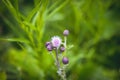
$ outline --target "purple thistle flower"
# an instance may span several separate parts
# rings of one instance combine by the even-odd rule
[[[68,64],[69,62],[68,58],[67,57],[63,57],[62,61],[63,63],[64,64]]]
[[[68,36],[69,34],[69,30],[64,30],[63,34],[64,36]]]
[[[52,37],[52,38],[51,42],[53,47],[58,48],[59,48],[62,42],[60,37],[56,36]]]
[[[63,47],[60,47],[60,51],[63,52],[65,51],[65,47],[61,46]]]

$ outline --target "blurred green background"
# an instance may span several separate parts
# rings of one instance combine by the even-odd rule
[[[65,28],[66,29],[70,30],[70,34],[68,37],[68,46],[75,46],[67,51],[67,55],[69,59],[69,65],[66,71],[67,76],[67,80],[120,80],[120,0],[0,0],[0,80],[60,80],[56,72],[56,67],[54,66],[54,62],[52,58],[48,53],[44,45],[46,41],[49,41],[52,36],[57,35],[63,38],[62,34]]]

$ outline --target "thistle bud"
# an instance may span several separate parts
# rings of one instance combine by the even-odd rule
[[[63,34],[64,36],[68,36],[69,34],[69,30],[64,30]]]
[[[65,51],[65,47],[61,46],[63,47],[60,47],[60,52],[64,52]]]
[[[63,57],[62,61],[63,63],[64,64],[68,64],[69,62],[68,58],[67,57]]]
[[[45,46],[47,47],[47,46],[51,44],[50,42],[46,42]]]
[[[48,51],[52,51],[53,49],[52,45],[50,43],[48,46],[47,44],[47,49]]]

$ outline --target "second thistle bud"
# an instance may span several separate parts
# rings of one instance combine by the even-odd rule
[[[60,47],[60,52],[64,52],[65,51],[65,47],[61,46],[63,47]]]
[[[51,44],[50,42],[46,42],[45,46],[47,47],[47,46]]]
[[[46,42],[46,44],[45,45],[48,51],[52,51],[53,49],[51,42]]]
[[[69,34],[69,30],[64,30],[63,34],[64,36],[68,36]]]
[[[53,49],[52,45],[50,43],[47,47],[48,52],[49,51],[52,51]]]
[[[62,61],[63,63],[64,64],[68,64],[69,62],[68,58],[67,57],[63,57]]]

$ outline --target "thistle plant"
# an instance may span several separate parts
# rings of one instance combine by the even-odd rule
[[[67,37],[69,34],[69,30],[64,30],[63,35],[64,35],[64,39],[63,43],[62,40],[59,36],[55,36],[50,39],[52,40],[48,42],[47,41],[45,45],[47,49],[54,59],[55,60],[55,64],[57,68],[57,72],[59,76],[60,76],[62,80],[66,80],[66,75],[65,70],[66,72],[66,67],[68,66],[69,60],[65,55],[66,54],[67,46]],[[54,53],[55,51],[55,55]]]

